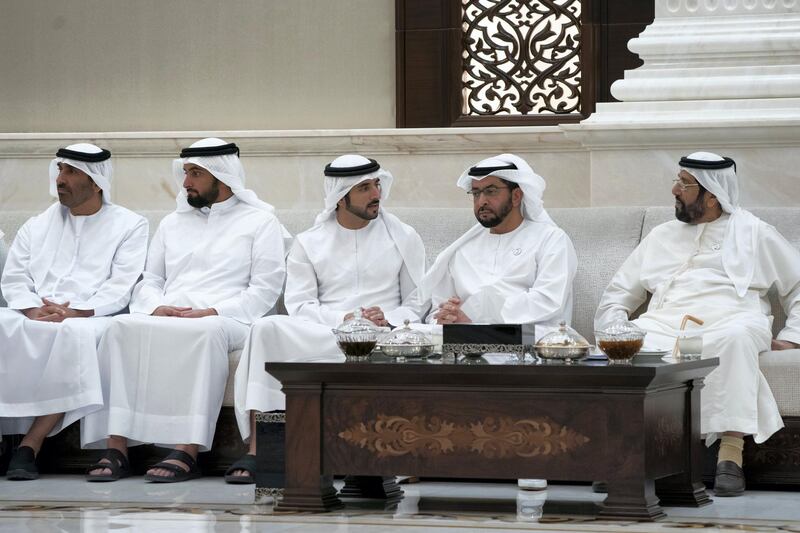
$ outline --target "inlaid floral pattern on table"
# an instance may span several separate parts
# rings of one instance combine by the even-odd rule
[[[415,456],[428,457],[460,452],[470,452],[489,458],[552,456],[576,450],[589,442],[589,437],[545,417],[518,419],[507,417],[489,417],[465,424],[449,421],[439,417],[415,416],[411,418],[379,414],[376,419],[356,424],[338,433],[339,437],[349,443],[367,449],[382,458],[410,454]]]

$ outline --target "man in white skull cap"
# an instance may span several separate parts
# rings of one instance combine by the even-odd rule
[[[82,443],[86,448],[107,447],[104,457],[86,473],[89,481],[112,481],[131,474],[127,459],[128,446],[148,442],[175,449],[165,459],[146,472],[145,480],[157,482],[178,482],[199,476],[196,460],[198,452],[210,449],[228,375],[228,352],[242,348],[252,323],[275,306],[285,278],[283,230],[271,207],[243,186],[245,177],[237,145],[211,137],[194,143],[174,161],[173,168],[179,191],[176,211],[163,218],[150,246],[142,280],[135,287],[128,316],[115,319],[100,343],[99,354],[106,406],[82,421]]]
[[[59,200],[42,213],[28,220],[19,230],[10,248],[0,284],[9,308],[0,309],[0,434],[25,434],[12,459],[6,476],[14,480],[36,479],[38,475],[35,459],[45,437],[56,433],[85,414],[102,406],[102,394],[96,347],[111,315],[124,310],[128,305],[132,290],[143,269],[146,255],[148,228],[146,219],[110,201],[112,169],[110,152],[91,144],[79,143],[58,150],[50,165],[50,194]]]
[[[381,204],[389,195],[394,177],[374,160],[358,155],[349,154],[338,157],[324,168],[325,206],[310,229],[297,236],[288,256],[285,304],[289,316],[269,316],[254,325],[237,369],[235,385],[235,406],[241,434],[246,441],[249,437],[250,452],[230,468],[225,479],[233,483],[252,483],[255,463],[256,438],[253,430],[254,413],[284,410],[286,401],[279,382],[263,370],[266,361],[300,361],[345,360],[331,330],[358,311],[363,317],[379,326],[400,326],[406,321],[419,322],[426,312],[417,288],[424,274],[425,256],[423,243],[416,231],[383,208]]]
[[[751,435],[759,444],[783,426],[772,392],[759,368],[758,356],[761,351],[797,348],[800,341],[800,253],[772,227],[740,207],[738,182],[733,159],[706,152],[697,152],[681,159],[679,172],[673,186],[676,220],[657,226],[642,241],[614,276],[601,299],[595,318],[595,329],[602,329],[619,320],[626,320],[646,299],[648,292],[652,295],[647,311],[633,322],[648,332],[645,348],[672,350],[684,316],[688,314],[704,322],[693,333],[702,336],[702,357],[719,357],[719,366],[708,375],[701,393],[701,429],[709,446],[722,435],[715,481],[715,493],[719,496],[738,496],[744,492],[745,482],[742,467],[743,435]],[[774,341],[771,337],[771,315],[766,292],[775,285],[788,316],[786,326]]]
[[[433,303],[428,322],[442,324],[478,322],[499,323],[533,323],[537,325],[537,336],[562,321],[572,322],[572,286],[577,267],[576,255],[570,238],[551,219],[543,207],[542,197],[546,183],[524,160],[512,154],[502,154],[482,161],[464,172],[456,184],[472,198],[474,212],[478,223],[442,252],[425,277],[424,288]],[[519,480],[520,487],[526,489],[542,489],[546,487],[546,480]]]

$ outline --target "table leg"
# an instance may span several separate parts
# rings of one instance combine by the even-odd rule
[[[334,490],[332,476],[324,474],[322,470],[322,384],[309,384],[307,385],[292,385],[283,389],[286,394],[286,484],[283,499],[279,501],[275,508],[275,512],[325,512],[343,507]]]
[[[676,506],[697,507],[707,505],[713,502],[707,493],[706,488],[702,481],[705,454],[704,445],[700,437],[700,392],[703,385],[703,379],[695,379],[690,385],[687,391],[686,404],[686,415],[683,448],[685,452],[684,472],[676,475],[661,479],[656,481],[656,492],[663,506]]]
[[[389,501],[399,501],[403,496],[403,491],[397,483],[395,477],[367,476],[355,476],[349,475],[344,478],[345,485],[338,494],[343,497],[382,499]]]
[[[255,415],[257,444],[255,481],[257,491],[270,496],[283,492],[285,485],[285,412],[258,413]]]
[[[638,479],[609,479],[607,483],[608,495],[601,505],[599,514],[602,518],[648,520],[656,520],[666,517],[658,502],[655,492],[654,480],[640,478]]]

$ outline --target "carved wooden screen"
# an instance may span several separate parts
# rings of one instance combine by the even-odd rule
[[[395,0],[397,36],[397,127],[432,127],[476,125],[549,125],[582,120],[594,111],[596,102],[611,101],[609,87],[625,70],[637,67],[641,61],[627,50],[627,40],[636,36],[653,20],[653,2],[649,0]]]
[[[463,16],[463,38],[462,115],[473,117],[528,116],[583,114],[584,102],[582,96],[582,29],[581,18],[582,6],[587,0],[462,0]]]

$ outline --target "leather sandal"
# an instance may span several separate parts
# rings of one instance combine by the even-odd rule
[[[35,462],[36,458],[34,450],[27,446],[19,446],[11,457],[6,474],[7,480],[33,480],[38,479],[39,475],[38,469]]]
[[[175,475],[162,475],[146,474],[144,477],[145,481],[160,483],[171,483],[187,481],[201,477],[201,473],[194,458],[186,452],[175,449],[162,461],[152,466],[151,469],[158,468],[168,470]],[[188,471],[178,465],[164,462],[168,460],[176,460],[185,464],[189,469]]]
[[[255,484],[256,456],[251,454],[246,454],[234,463],[225,471],[224,478],[227,483],[234,484]],[[237,471],[244,471],[248,473],[245,475],[233,475]]]
[[[114,481],[131,476],[131,471],[129,462],[126,456],[118,450],[110,448],[105,451],[99,461],[88,467],[85,478],[90,482],[107,482]],[[107,469],[111,471],[111,474],[91,474],[91,472],[99,469]],[[103,459],[109,460],[107,462],[99,462]]]

